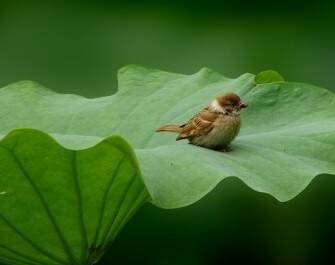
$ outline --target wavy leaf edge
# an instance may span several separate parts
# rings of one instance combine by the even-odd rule
[[[86,144],[82,147],[75,149],[69,148],[53,136],[53,133],[41,131],[41,130],[26,128],[28,129],[18,128],[6,135],[1,141],[5,140],[8,137],[14,132],[20,130],[35,130],[44,133],[50,137],[58,144],[64,148],[70,150],[83,150],[91,148],[105,141],[116,139],[122,140],[128,146],[132,153],[136,166],[141,173],[141,166],[137,157],[135,150],[127,140],[121,135],[116,134],[108,137],[101,138],[93,136],[86,136],[89,137],[96,138],[90,143]],[[258,75],[254,75],[247,73],[241,76],[253,76],[254,80],[254,89],[262,89],[262,87],[272,83],[289,84],[300,84],[305,85],[305,83],[284,81],[282,77],[278,72],[271,70],[261,71]],[[38,93],[44,94],[65,95],[73,96],[77,98],[81,98],[85,100],[94,100],[94,99],[84,97],[79,95],[58,93],[45,87],[34,81],[24,80],[26,81],[21,81],[10,84],[0,89],[1,90],[10,89],[14,85],[22,88],[24,94],[31,89],[36,90],[37,88]],[[252,187],[242,179],[239,176],[231,175],[224,178],[236,178],[242,181],[246,185],[255,191],[267,194],[282,202],[284,202],[292,199],[303,191],[315,177],[323,174],[334,175],[328,172],[320,172],[320,173],[311,177],[300,190],[293,197],[285,199],[281,199],[274,195],[266,191]],[[148,72],[167,73],[182,77],[184,76],[189,76],[176,73],[172,73],[151,68],[144,68],[143,66],[135,65],[129,65],[119,69],[118,76],[126,74],[129,71],[133,71],[137,69]],[[274,78],[269,82],[257,82],[255,77],[262,77],[264,74]],[[214,75],[222,76],[214,70],[205,67],[196,73],[205,72]],[[196,202],[183,204],[177,207],[172,207],[156,204],[155,201],[151,201],[154,205],[164,208],[175,208],[184,207]],[[113,96],[123,92],[121,85]],[[211,190],[215,188],[222,180],[212,184]],[[334,94],[333,92],[323,88],[317,87],[318,89],[330,92],[330,93]],[[198,198],[200,199],[208,193],[208,190]],[[148,185],[145,178],[142,179],[148,188]],[[150,195],[150,189],[147,188]],[[152,199],[155,196],[151,196]]]

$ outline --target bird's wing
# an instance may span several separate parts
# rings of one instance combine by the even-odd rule
[[[178,140],[203,135],[209,133],[214,127],[214,123],[220,114],[218,113],[212,112],[205,108],[204,110],[194,116],[186,123],[182,125],[181,124],[182,130],[177,139]]]

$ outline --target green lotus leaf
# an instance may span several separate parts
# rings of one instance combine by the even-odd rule
[[[114,136],[107,138],[97,145],[89,149],[76,151],[65,149],[47,135],[38,131],[25,129],[13,131],[1,141],[0,149],[0,262],[7,264],[33,264],[59,265],[92,264],[98,260],[127,221],[142,204],[148,200],[148,193],[144,185],[131,148],[120,137]]]
[[[270,194],[282,202],[292,199],[304,189],[315,176],[325,173],[335,175],[335,95],[330,91],[307,84],[285,82],[269,72],[258,75],[245,74],[235,79],[230,79],[206,68],[193,75],[183,75],[135,66],[128,66],[120,70],[118,75],[119,91],[112,96],[90,99],[75,95],[58,94],[34,82],[24,81],[0,89],[0,133],[4,136],[10,133],[2,142],[0,161],[0,187],[5,193],[0,200],[4,200],[8,193],[6,183],[24,197],[16,195],[3,206],[10,218],[5,216],[4,223],[0,225],[0,229],[16,230],[16,236],[5,241],[9,235],[0,238],[3,261],[16,259],[17,264],[76,264],[85,264],[97,259],[127,219],[147,198],[148,193],[152,203],[163,208],[175,208],[192,204],[204,196],[226,177],[238,177],[254,190]],[[184,141],[175,141],[176,135],[169,133],[156,133],[155,129],[164,124],[181,123],[187,120],[209,103],[213,97],[229,91],[237,92],[249,106],[242,114],[243,123],[240,134],[232,145],[233,152],[224,153],[191,145]],[[110,193],[110,202],[103,199],[110,180],[115,173],[121,186]],[[121,224],[114,228],[115,211],[124,205],[133,210],[119,218]],[[19,217],[33,215],[36,219],[42,216],[41,229],[37,228],[38,222],[20,224]],[[124,171],[136,173],[136,177],[115,168],[123,154],[126,163]],[[80,164],[76,171],[73,170],[73,159],[87,153],[87,157]],[[129,178],[137,180],[136,192],[128,191]],[[42,255],[35,259],[26,259],[28,249]],[[23,198],[28,202],[32,197],[37,201],[29,210]],[[29,182],[20,180],[28,174],[35,184],[28,187]],[[126,203],[120,203],[122,191],[130,196]],[[35,238],[37,231],[44,231],[33,244],[25,239]],[[14,252],[6,251],[5,246],[15,246]],[[12,210],[15,204],[21,210],[15,214]],[[120,135],[129,145],[119,137],[108,138],[113,135]],[[26,235],[28,227],[34,227],[30,233]],[[11,132],[23,128],[32,128],[40,131],[25,129]],[[79,232],[78,227],[88,232]],[[10,175],[17,174],[17,180]]]
[[[261,84],[277,82],[281,82],[285,81],[283,77],[277,72],[272,70],[267,70],[261,72],[255,76],[255,80],[256,84]]]

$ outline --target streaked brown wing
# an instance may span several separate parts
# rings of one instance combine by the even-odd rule
[[[181,126],[182,130],[177,139],[178,140],[192,137],[197,136],[203,135],[208,133],[213,129],[213,125],[219,114],[211,112],[206,108],[206,109],[197,114],[193,117],[186,123]]]

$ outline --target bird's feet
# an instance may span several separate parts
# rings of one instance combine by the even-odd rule
[[[231,147],[227,146],[225,147],[224,147],[218,150],[218,151],[222,152],[226,152],[225,153],[227,152],[231,152],[233,149]]]

